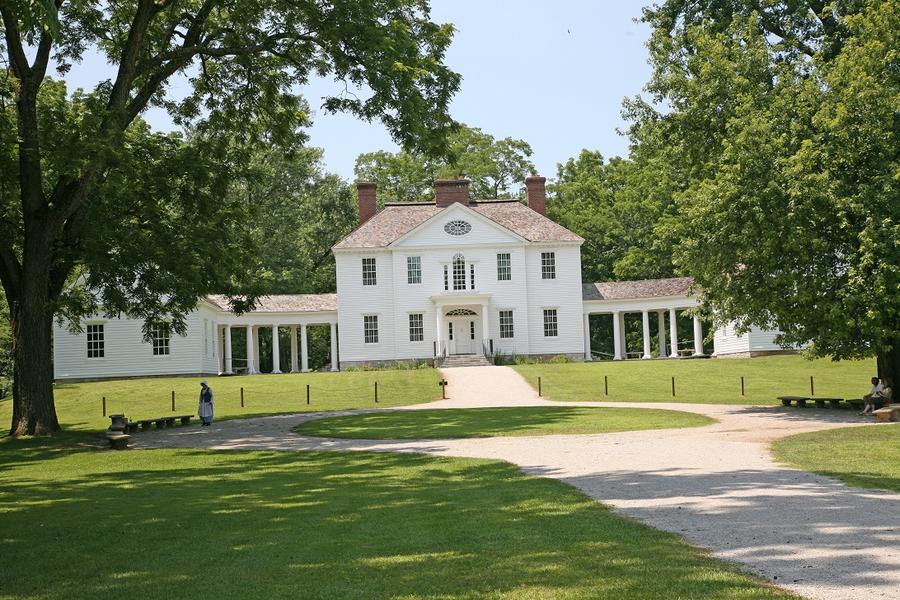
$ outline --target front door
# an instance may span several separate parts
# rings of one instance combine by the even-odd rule
[[[452,319],[448,321],[449,327],[448,333],[451,340],[450,348],[452,354],[474,354],[476,349],[475,343],[476,335],[475,329],[476,327],[475,320],[470,318],[463,319]]]

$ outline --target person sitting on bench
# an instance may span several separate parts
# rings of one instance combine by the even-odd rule
[[[875,410],[884,406],[891,404],[892,398],[892,383],[891,379],[886,377],[882,379],[879,385],[882,386],[878,390],[864,398],[866,402],[864,409],[860,414],[870,414]]]

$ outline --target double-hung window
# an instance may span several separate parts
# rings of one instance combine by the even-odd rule
[[[170,355],[170,327],[168,323],[162,323],[151,326],[151,337],[153,356],[161,356]],[[208,338],[205,330],[205,343]]]
[[[558,320],[557,309],[544,309],[543,314],[544,336],[547,337],[558,337]]]
[[[364,342],[368,344],[375,344],[379,342],[378,331],[378,315],[364,315]]]
[[[511,257],[510,253],[497,253],[497,281],[507,281],[511,280]]]
[[[105,354],[104,324],[88,324],[86,328],[87,348],[87,358],[103,358]]]
[[[364,286],[376,285],[377,281],[376,270],[376,259],[372,256],[371,258],[362,258],[362,282]]]
[[[499,334],[501,339],[507,339],[514,338],[514,333],[513,310],[499,310]]]
[[[422,283],[421,256],[409,256],[407,259],[407,264],[408,284],[418,284]]]
[[[556,275],[555,252],[541,252],[541,271],[542,279],[555,279]]]
[[[409,314],[409,338],[410,342],[419,342],[424,341],[423,314],[418,313],[416,314]]]
[[[452,263],[453,289],[454,291],[466,289],[466,267],[465,258],[460,254],[458,254],[453,257]]]

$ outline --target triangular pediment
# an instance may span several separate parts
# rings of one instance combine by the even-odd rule
[[[391,247],[400,248],[438,246],[458,246],[488,244],[520,244],[526,241],[523,237],[460,203],[454,203],[425,221],[390,244]]]

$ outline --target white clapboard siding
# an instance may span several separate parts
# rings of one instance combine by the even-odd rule
[[[84,320],[85,331],[78,333],[71,332],[65,323],[54,323],[54,375],[57,380],[74,379],[143,376],[151,375],[214,374],[217,370],[212,362],[203,360],[203,319],[212,320],[213,313],[204,306],[186,316],[187,332],[185,337],[172,333],[170,340],[170,355],[154,356],[151,344],[142,339],[142,320],[96,316]],[[86,325],[104,324],[104,358],[87,358],[87,346]]]

